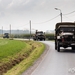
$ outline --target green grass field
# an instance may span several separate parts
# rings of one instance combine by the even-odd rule
[[[0,39],[0,74],[2,75],[4,75],[2,74],[6,72],[14,66],[18,64],[23,60],[28,57],[31,52],[32,46],[26,43],[28,42],[24,41],[16,40],[4,39]]]
[[[17,75],[19,75],[20,74],[32,65],[35,60],[40,57],[40,56],[43,52],[45,49],[45,45],[43,43],[32,41],[26,41],[16,40],[4,39],[0,39],[0,74],[3,75],[14,75],[12,74]],[[16,71],[15,69],[16,67]]]
[[[22,50],[26,45],[25,42],[13,40],[2,39],[4,40],[0,39],[0,61],[5,58],[16,55],[16,54]]]

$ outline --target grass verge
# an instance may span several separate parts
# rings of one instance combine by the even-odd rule
[[[40,57],[40,55],[44,52],[45,48],[45,45],[43,43],[37,42],[29,42],[31,46],[32,45],[36,48],[32,48],[34,49],[26,59],[25,59],[21,62],[15,66],[10,70],[6,73],[3,75],[14,75],[12,74],[17,75],[21,75],[22,72],[26,70],[32,65],[33,65],[33,63],[36,59]]]
[[[27,58],[34,48],[34,47],[26,43],[28,42],[24,41],[13,40],[5,39],[0,39],[0,75],[4,75],[2,74],[5,73],[9,70],[14,66],[17,64],[18,64],[23,60]]]

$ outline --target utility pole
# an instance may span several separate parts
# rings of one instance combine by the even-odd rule
[[[62,21],[62,14],[61,9],[55,8],[55,9],[60,11],[61,23]]]
[[[10,39],[11,37],[11,23],[10,25]]]
[[[29,41],[31,38],[31,19],[29,23],[30,23],[30,36]]]
[[[3,25],[2,27],[2,38],[3,36]]]
[[[60,14],[61,18],[61,23],[62,21],[62,11]]]

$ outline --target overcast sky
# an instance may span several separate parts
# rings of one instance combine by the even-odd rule
[[[10,24],[11,24],[11,28],[14,29],[29,29],[29,22],[31,19],[31,26],[32,30],[44,30],[42,31],[50,30],[54,30],[55,26],[56,23],[61,21],[60,17],[59,13],[60,15],[60,11],[59,10],[55,10],[54,8],[58,8],[61,9],[61,10],[63,14],[63,21],[67,21],[74,22],[75,20],[75,0],[0,0],[0,28],[1,30],[3,25],[3,29],[7,29],[5,30],[9,29]],[[64,15],[65,14],[67,15]]]

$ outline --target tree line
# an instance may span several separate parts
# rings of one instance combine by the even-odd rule
[[[33,36],[34,34],[29,35],[31,34],[11,34],[11,37],[15,38],[19,38],[28,39],[33,38]],[[46,40],[54,40],[54,34],[45,34],[46,38]]]

